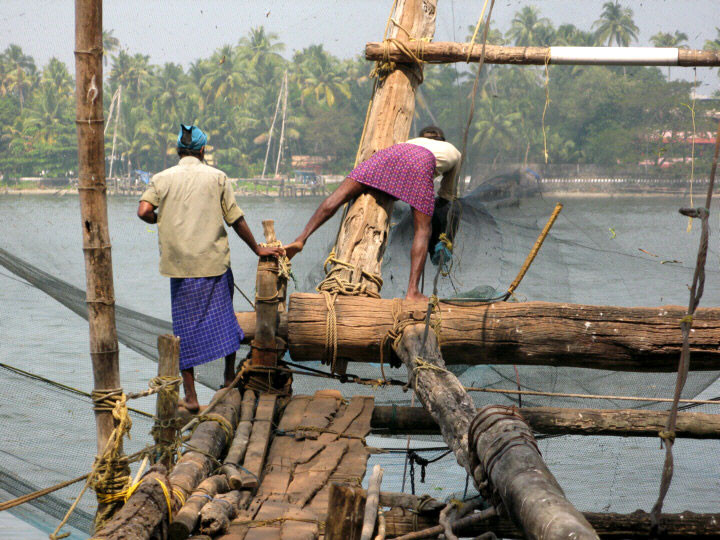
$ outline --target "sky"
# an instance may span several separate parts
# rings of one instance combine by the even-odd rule
[[[104,27],[111,30],[129,52],[149,54],[153,63],[175,62],[187,66],[196,59],[208,56],[221,45],[235,43],[253,27],[263,25],[270,31],[277,33],[286,46],[285,57],[313,43],[322,43],[328,51],[344,59],[362,53],[366,41],[380,41],[392,0],[104,0]],[[74,3],[70,0],[0,0],[0,50],[12,43],[18,44],[42,66],[54,55],[71,66],[74,38]],[[623,0],[621,4],[632,8],[640,32],[638,45],[650,45],[648,38],[659,31],[681,30],[688,34],[690,47],[701,48],[705,40],[716,37],[716,26],[720,25],[720,0]],[[515,12],[525,5],[536,5],[554,24],[571,23],[588,30],[601,13],[603,0],[497,0],[492,19],[501,30],[507,30]],[[463,41],[469,25],[476,23],[483,0],[438,0],[436,41]],[[720,78],[710,68],[698,68],[698,79],[706,84],[698,92],[709,95],[720,87]],[[693,78],[692,68],[674,68],[673,77]]]

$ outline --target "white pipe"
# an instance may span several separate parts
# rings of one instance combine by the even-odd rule
[[[631,47],[577,47],[551,46],[550,51],[550,64],[592,65],[642,65],[665,66],[678,66],[679,48]]]

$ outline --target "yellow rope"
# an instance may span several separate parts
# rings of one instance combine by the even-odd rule
[[[472,51],[477,35],[482,24],[482,20],[483,20],[486,8],[489,0],[485,0],[482,8],[481,13],[475,28],[472,36],[468,44],[468,52],[467,56],[466,63],[469,63]]]
[[[226,438],[226,444],[233,440],[234,434],[234,429],[231,423],[225,418],[221,415],[216,413],[207,413],[197,416],[198,422],[193,428],[191,433],[194,433],[195,429],[203,422],[208,421],[213,421],[218,423],[223,430],[225,434]]]

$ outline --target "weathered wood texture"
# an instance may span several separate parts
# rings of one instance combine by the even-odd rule
[[[76,117],[78,146],[79,195],[86,280],[86,299],[88,311],[91,356],[95,390],[120,389],[118,341],[115,320],[115,306],[111,250],[107,211],[103,122],[102,17],[102,0],[75,0]],[[98,453],[102,454],[114,425],[111,410],[96,411]]]
[[[155,530],[165,531],[168,517],[168,507],[161,483],[168,487],[169,482],[164,465],[159,464],[150,468],[144,476],[141,484],[127,502],[100,530],[96,531],[92,538],[99,540],[150,540]]]
[[[520,526],[528,538],[557,538],[594,539],[598,537],[583,516],[567,501],[561,488],[542,460],[529,427],[517,417],[499,417],[480,424],[473,441],[468,440],[469,431],[479,419],[472,401],[455,375],[447,371],[434,333],[429,331],[424,348],[424,324],[407,326],[396,351],[407,367],[411,384],[422,405],[429,411],[440,427],[443,438],[458,460],[474,478],[476,485],[480,486],[489,481],[489,489],[482,490],[499,499],[515,523]],[[424,362],[421,368],[417,358],[422,358]]]
[[[255,338],[256,332],[256,315],[254,311],[249,311],[245,312],[236,312],[236,317],[244,333],[243,344],[249,344]],[[287,312],[280,312],[278,315],[278,321],[277,336],[278,336],[286,340],[288,335],[287,322]]]
[[[253,489],[257,487],[261,476],[266,454],[271,439],[273,422],[275,417],[277,402],[277,395],[263,394],[258,401],[255,418],[243,461],[243,468],[239,472],[239,479],[233,476],[231,487],[236,490],[241,487]]]
[[[533,431],[544,434],[593,435],[657,437],[659,431],[664,429],[668,413],[664,411],[656,411],[629,409],[572,409],[548,407],[525,407],[518,410]],[[373,413],[372,424],[373,432],[379,434],[439,434],[439,428],[432,416],[422,407],[375,406]],[[682,412],[678,414],[676,436],[682,438],[705,439],[720,439],[720,414]]]
[[[249,492],[242,492],[234,490],[216,497],[201,509],[200,515],[200,532],[212,536],[226,532],[230,522],[237,514],[243,501],[247,501],[250,497]]]
[[[276,341],[276,334],[279,323],[278,314],[278,261],[276,257],[260,257],[258,262],[256,278],[256,297],[255,301],[256,315],[256,328],[251,359],[251,365],[260,366],[275,366],[277,362]],[[264,220],[263,225],[265,242],[269,244],[276,241],[274,226],[274,220]]]
[[[190,536],[198,522],[200,516],[200,512],[206,504],[220,493],[228,492],[229,486],[225,475],[216,475],[203,480],[188,498],[182,508],[178,511],[168,529],[168,536],[170,540],[184,540]]]
[[[227,540],[259,540],[288,539],[315,540],[320,534],[320,523],[327,522],[330,486],[332,482],[360,482],[365,472],[369,453],[364,443],[364,437],[369,433],[373,402],[370,397],[355,397],[345,404],[337,393],[320,391],[313,396],[296,396],[291,399],[278,422],[276,431],[262,468],[261,483],[249,505],[231,522],[226,534],[220,538]]]
[[[244,460],[252,429],[256,403],[256,394],[251,390],[246,390],[243,396],[241,411],[240,421],[236,430],[234,438],[226,457],[221,471],[227,478],[230,485],[233,489],[241,489],[243,478],[237,466]]]
[[[485,63],[496,64],[544,65],[550,53],[550,47],[519,47],[492,45],[486,45]],[[410,42],[407,46],[416,56],[430,63],[466,62],[468,58],[468,43],[442,42],[425,43],[419,42]],[[679,49],[678,54],[677,65],[682,66],[720,66],[720,52],[714,51]],[[412,58],[409,57],[393,43],[372,42],[365,45],[365,59],[372,61],[382,61],[386,52],[391,60],[397,62],[412,62]],[[482,54],[482,43],[475,43],[470,51],[470,62],[479,62]],[[551,65],[555,63],[551,57],[549,62]],[[614,61],[612,65],[621,65]]]
[[[650,531],[650,518],[648,513],[639,510],[630,514],[600,513],[583,512],[584,516],[602,539],[647,539]],[[696,514],[689,511],[677,514],[662,514],[660,520],[663,539],[678,540],[685,538],[703,539],[718,538],[720,534],[720,514]],[[414,532],[431,528],[438,524],[438,512],[417,514],[410,509],[395,507],[385,512],[386,530],[386,538],[393,538]],[[478,523],[472,523],[471,516],[461,520],[453,526],[453,532],[464,537],[475,537],[487,532],[493,532],[499,538],[524,538],[523,534],[509,519],[502,517],[488,518]]]
[[[212,420],[205,420],[198,425],[187,444],[188,449],[178,461],[169,477],[173,487],[182,490],[183,496],[188,497],[195,489],[215,468],[215,462],[229,443],[228,435],[219,422]],[[234,428],[237,424],[241,401],[240,394],[237,389],[231,389],[214,409],[211,414],[221,416],[231,424]],[[218,391],[217,395],[225,390]]]
[[[366,491],[355,486],[333,483],[330,488],[330,506],[333,511],[333,518],[326,523],[325,534],[325,540],[359,540],[362,528],[366,498]]]
[[[440,303],[442,354],[452,364],[501,364],[567,366],[625,371],[664,372],[676,371],[681,347],[681,334],[677,329],[686,309],[676,306],[649,308],[628,308],[540,302],[500,303],[476,306],[458,306]],[[338,297],[335,306],[337,315],[338,355],[359,362],[378,362],[382,338],[393,328],[392,300],[357,297]],[[295,362],[322,359],[325,345],[326,303],[320,294],[295,293],[290,296],[288,328],[290,352]],[[720,370],[720,309],[716,308],[697,309],[690,341],[693,370]],[[423,322],[428,304],[402,301],[401,319],[410,318]]]
[[[176,393],[162,391],[157,394],[156,408],[158,421],[152,432],[155,443],[168,448],[174,442],[177,435],[177,428],[173,425],[163,427],[163,424],[171,423],[176,416],[178,407],[178,397]],[[179,366],[180,338],[170,335],[163,335],[158,337],[157,343],[159,355],[158,366],[158,377],[180,377]],[[165,452],[160,458],[160,462],[168,469],[172,466],[173,457],[170,452]]]
[[[344,268],[337,273],[338,277],[357,284],[365,283],[370,292],[380,292],[375,283],[367,280],[363,271],[379,276],[389,228],[389,219],[394,202],[390,196],[378,191],[359,196],[350,207],[341,228],[337,245],[336,258],[354,265],[354,269]],[[421,79],[421,68],[413,65],[401,65],[379,82],[369,115],[366,130],[359,153],[359,160],[364,161],[377,151],[408,139],[415,108],[415,91]],[[399,0],[392,16],[398,25],[391,23],[389,37],[404,41],[412,40],[432,39],[435,30],[436,0]]]
[[[368,487],[361,533],[361,540],[371,540],[376,525],[378,510],[380,490],[383,474],[383,470],[378,463],[376,464],[370,477]]]

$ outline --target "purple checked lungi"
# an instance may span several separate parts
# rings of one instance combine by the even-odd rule
[[[436,164],[435,156],[430,150],[414,144],[400,143],[379,151],[356,167],[347,177],[351,179],[384,192],[407,203],[413,208],[427,215],[433,216],[434,206],[434,187],[433,183]]]
[[[173,330],[174,334],[180,338],[180,369],[188,369],[228,355],[238,350],[244,335],[237,321],[232,303],[234,283],[232,272],[230,268],[221,276],[191,278],[170,278]]]

